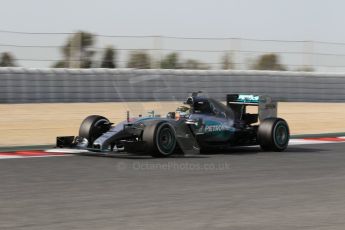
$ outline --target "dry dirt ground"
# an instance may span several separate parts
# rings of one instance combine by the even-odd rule
[[[132,117],[141,114],[145,115],[149,111],[154,110],[156,114],[160,114],[164,115],[169,111],[174,111],[177,106],[182,104],[178,102],[125,102],[121,103],[97,103],[45,104],[13,104],[9,105],[5,104],[0,104],[0,146],[15,146],[53,144],[57,135],[77,135],[80,123],[87,115],[97,114],[105,116],[115,123],[120,121],[126,119],[126,111],[130,111]],[[287,120],[290,126],[291,134],[303,134],[329,132],[345,132],[345,104],[341,103],[279,103],[278,109],[279,116]]]

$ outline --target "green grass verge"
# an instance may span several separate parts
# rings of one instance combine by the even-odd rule
[[[32,145],[28,146],[10,146],[0,147],[0,152],[13,151],[30,150],[40,150],[52,148],[55,146],[53,145]]]
[[[313,134],[307,134],[295,135],[291,135],[291,138],[297,139],[308,138],[315,138],[330,137],[334,137],[345,136],[345,132],[341,132],[337,133],[329,133]]]

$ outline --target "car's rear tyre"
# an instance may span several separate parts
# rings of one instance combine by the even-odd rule
[[[259,125],[258,134],[258,141],[262,149],[266,151],[283,151],[287,148],[290,136],[289,128],[287,123],[284,119],[278,118],[267,118]]]
[[[90,145],[100,136],[104,133],[108,131],[110,127],[110,123],[108,119],[102,116],[96,115],[92,115],[87,117],[86,117],[81,124],[79,131],[79,136],[87,139]]]
[[[172,125],[166,122],[162,121],[160,122],[155,122],[151,124],[146,126],[143,133],[143,140],[146,144],[146,150],[145,152],[153,157],[167,157],[173,154],[176,147],[176,138],[175,131]]]

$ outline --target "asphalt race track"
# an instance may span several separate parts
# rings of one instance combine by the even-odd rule
[[[293,145],[284,153],[260,152],[258,148],[239,148],[230,153],[162,159],[154,159],[147,157],[121,156],[117,157],[102,157],[71,155],[60,157],[41,157],[0,160],[0,230],[20,230],[81,229],[85,230],[124,229],[231,229],[241,230],[248,229],[272,230],[283,229],[345,229],[345,143]]]

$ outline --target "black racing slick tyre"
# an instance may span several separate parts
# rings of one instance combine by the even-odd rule
[[[176,146],[176,139],[175,130],[172,125],[166,122],[162,121],[160,122],[155,122],[151,124],[146,126],[143,133],[143,140],[146,144],[146,147],[145,152],[153,157],[167,157],[173,154]]]
[[[111,124],[108,119],[102,116],[96,115],[92,115],[87,117],[86,117],[81,124],[79,131],[79,136],[87,139],[90,145],[101,135],[109,130]]]
[[[259,125],[258,134],[258,141],[262,149],[266,151],[279,151],[277,152],[283,151],[287,148],[290,136],[290,133],[289,128],[287,123],[284,119],[278,118],[267,118]]]

